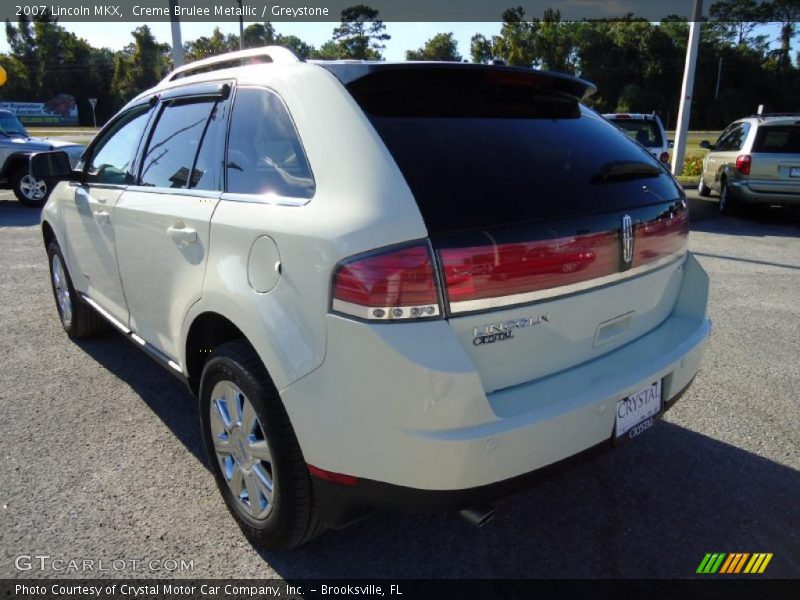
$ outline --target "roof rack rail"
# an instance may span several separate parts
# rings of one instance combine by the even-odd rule
[[[750,115],[753,117],[757,117],[761,118],[766,117],[800,117],[800,113],[796,112],[779,112],[775,113],[765,113]]]
[[[247,59],[256,59],[261,58],[263,62],[284,64],[302,62],[291,50],[280,46],[265,46],[267,47],[255,48],[227,53],[192,62],[172,70],[160,83],[167,83],[197,73],[239,66],[246,63]]]

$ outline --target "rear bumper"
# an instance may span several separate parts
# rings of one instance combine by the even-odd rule
[[[614,447],[611,437],[576,454],[541,468],[508,479],[477,487],[455,490],[429,490],[406,487],[373,480],[361,479],[356,486],[345,486],[312,477],[314,493],[321,521],[329,528],[342,528],[378,510],[398,510],[414,512],[453,512],[474,506],[488,504],[535,486],[580,466],[586,464],[611,451]],[[683,389],[665,403],[660,417],[674,405],[691,385],[691,381]]]
[[[800,181],[795,185],[784,183],[758,182],[730,180],[729,193],[733,195],[734,199],[742,203],[753,204],[773,205],[800,206]],[[759,189],[753,189],[754,186]]]
[[[678,298],[670,316],[651,332],[591,361],[527,383],[485,394],[475,368],[445,321],[375,327],[330,316],[327,354],[321,368],[280,392],[308,463],[325,470],[355,476],[361,481],[351,489],[315,480],[322,518],[329,526],[342,523],[371,506],[444,510],[507,494],[556,469],[609,447],[619,400],[661,379],[665,405],[669,407],[696,376],[712,326],[705,316],[708,293],[708,277],[691,254],[685,264]],[[542,474],[530,474],[546,467]]]

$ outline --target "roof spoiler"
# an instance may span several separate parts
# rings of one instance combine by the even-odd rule
[[[332,72],[345,86],[373,73],[427,71],[482,71],[500,76],[506,74],[511,78],[521,81],[538,82],[542,88],[567,95],[581,101],[589,97],[597,91],[596,86],[591,82],[566,74],[527,68],[451,62],[416,62],[398,63],[350,62],[321,61],[316,63]]]

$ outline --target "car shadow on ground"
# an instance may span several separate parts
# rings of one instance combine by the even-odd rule
[[[381,512],[342,531],[329,531],[303,548],[288,552],[256,550],[279,575],[289,581],[311,578],[397,578],[668,577],[692,577],[705,552],[775,552],[768,573],[773,576],[795,577],[800,569],[800,472],[757,455],[662,420],[649,432],[605,455],[498,503],[498,517],[484,528],[476,528],[453,514],[428,515]],[[196,403],[184,385],[115,332],[79,343],[81,349],[128,384],[201,463],[207,466],[199,432]]]
[[[121,334],[115,331],[111,331],[106,334],[88,339],[77,341],[78,346],[103,367],[128,384],[173,433],[179,440],[202,464],[208,468],[205,452],[199,430],[199,415],[196,401],[184,384],[136,347]]]
[[[287,581],[311,578],[491,578],[604,577],[684,578],[693,576],[705,552],[776,552],[770,568],[770,576],[795,576],[800,568],[800,472],[676,425],[661,422],[648,434],[576,469],[498,504],[498,518],[480,530],[453,515],[378,514],[346,530],[329,532],[306,547],[289,553],[260,551],[265,560]]]
[[[35,225],[39,223],[41,211],[40,209],[28,208],[23,206],[15,200],[0,200],[0,228],[7,227],[22,227]]]
[[[689,198],[689,203],[691,230],[696,231],[754,237],[772,236],[789,237],[800,237],[800,208],[796,207],[766,206],[746,206],[740,207],[735,215],[729,216],[723,216],[719,214],[718,205],[718,198]]]

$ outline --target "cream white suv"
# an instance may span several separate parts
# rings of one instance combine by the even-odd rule
[[[32,175],[60,179],[42,213],[42,230],[50,261],[53,288],[63,328],[73,339],[96,333],[109,323],[184,381],[199,399],[202,431],[214,474],[230,510],[251,540],[273,547],[297,546],[327,527],[340,527],[376,509],[462,510],[481,523],[492,511],[478,508],[552,470],[643,433],[674,403],[698,371],[710,329],[706,314],[708,277],[687,249],[688,217],[684,192],[655,158],[579,101],[595,90],[587,81],[527,69],[447,63],[302,62],[282,48],[267,47],[189,64],[128,104],[96,137],[73,172],[56,151],[31,158]]]

